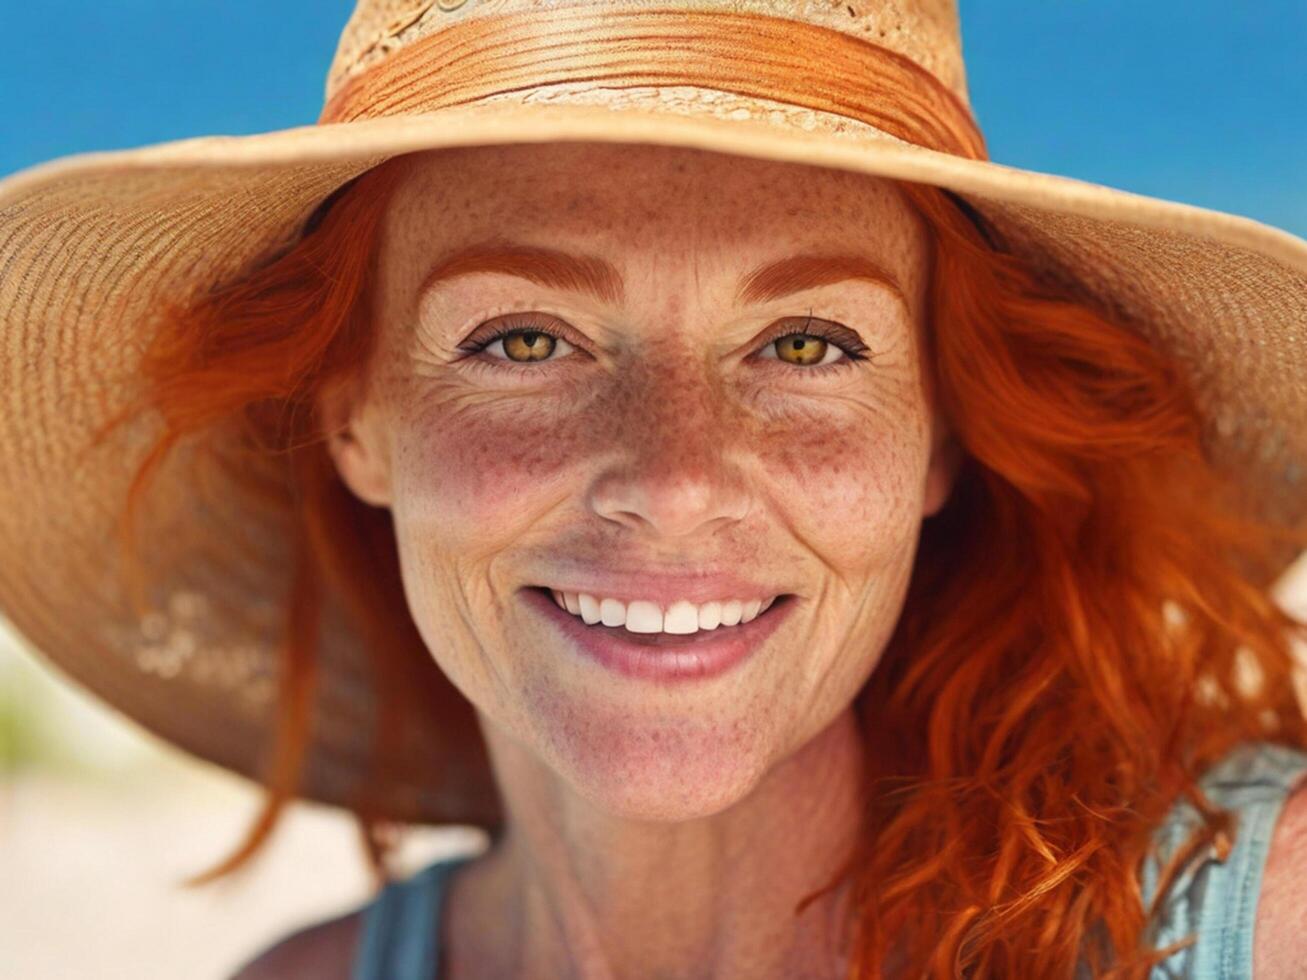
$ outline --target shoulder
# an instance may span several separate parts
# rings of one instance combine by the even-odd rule
[[[304,928],[280,940],[240,968],[229,980],[298,980],[303,977],[318,980],[349,980],[353,971],[353,962],[360,934],[363,914],[360,910]]]
[[[1253,973],[1254,980],[1296,980],[1302,976],[1302,964],[1307,961],[1307,778],[1299,781],[1286,799],[1274,829],[1266,859],[1258,901],[1253,939],[1254,954]]]

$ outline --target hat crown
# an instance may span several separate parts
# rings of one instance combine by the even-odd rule
[[[843,34],[887,48],[921,65],[969,107],[956,0],[725,0],[541,0],[360,0],[342,33],[327,79],[325,97],[329,101],[350,79],[368,70],[394,52],[461,22],[482,16],[536,12],[543,16],[565,8],[594,8],[616,12],[636,10],[689,10],[700,12],[754,13],[788,19],[836,30]]]

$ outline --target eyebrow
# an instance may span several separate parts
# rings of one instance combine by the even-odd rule
[[[463,275],[488,272],[517,276],[545,287],[581,293],[610,304],[621,303],[624,297],[623,279],[618,269],[604,258],[571,254],[557,249],[506,242],[492,242],[460,249],[440,259],[424,278],[420,288],[421,295],[436,284]],[[796,255],[765,263],[742,276],[737,284],[736,301],[742,304],[775,300],[803,290],[851,279],[869,280],[890,289],[906,308],[908,302],[896,280],[879,263],[861,254],[836,253]]]

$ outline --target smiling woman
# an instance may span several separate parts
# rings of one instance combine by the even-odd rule
[[[529,747],[599,812],[682,820],[706,816],[747,797],[766,771],[831,724],[875,663],[847,651],[883,648],[908,580],[920,519],[941,504],[948,481],[941,423],[930,419],[915,338],[925,279],[925,239],[909,208],[882,182],[676,149],[561,145],[443,153],[412,163],[392,203],[379,249],[376,362],[350,406],[338,399],[324,410],[336,465],[355,494],[392,514],[409,608],[444,673],[499,729]],[[620,269],[622,288],[601,299],[472,268],[420,291],[426,258],[497,230],[510,238],[547,234],[567,251],[606,256]],[[738,300],[740,273],[798,254],[872,249],[908,287],[910,310],[879,284],[843,279],[763,302]],[[771,598],[795,596],[749,626],[719,625],[711,643],[685,641],[657,650],[627,634],[627,607]],[[795,353],[794,339],[821,344],[820,334],[795,333],[808,309],[878,352],[876,358],[816,366]],[[618,606],[597,626],[568,631],[521,590],[550,588]],[[680,688],[673,706],[664,691],[635,685],[595,665],[713,681]],[[536,358],[494,335],[523,325],[543,349],[552,330],[574,351]],[[619,842],[632,863],[640,850],[634,835]],[[784,654],[792,643],[813,653],[805,662]],[[714,894],[688,881],[681,895]],[[583,205],[576,201],[577,180],[590,187]],[[647,874],[666,859],[651,848]],[[805,864],[825,867],[829,856],[814,853]]]
[[[156,409],[173,423],[157,449],[237,414],[258,444],[290,454],[304,516],[268,810],[222,873],[249,858],[292,793],[307,741],[317,602],[334,595],[365,625],[384,702],[373,772],[383,772],[398,727],[438,709],[447,759],[472,750],[480,727],[499,796],[489,811],[468,779],[445,816],[490,827],[495,845],[450,880],[446,957],[500,975],[530,961],[564,973],[579,956],[681,976],[715,955],[775,976],[825,962],[824,976],[912,963],[943,972],[964,947],[977,965],[1055,973],[1084,957],[1134,951],[1147,917],[1131,890],[1154,831],[1193,776],[1161,747],[1176,736],[1211,761],[1247,737],[1303,738],[1281,614],[1250,583],[1270,563],[1275,533],[1235,519],[1228,485],[1201,457],[1198,411],[1175,363],[1131,331],[1039,283],[1017,261],[994,252],[956,198],[922,185],[674,148],[561,144],[436,151],[396,158],[358,179],[294,250],[165,317],[144,363]],[[298,936],[265,956],[250,976],[307,966],[361,942],[358,914]],[[694,606],[695,637],[631,631],[634,609]],[[364,794],[356,803],[377,860],[385,850],[384,805]],[[1249,693],[1230,670],[1241,644],[1267,682]],[[729,625],[720,608],[780,597],[750,624]],[[741,949],[784,920],[794,923],[772,947]],[[648,896],[664,889],[678,899],[650,920]],[[1184,596],[1183,627],[1162,614]],[[1198,843],[1222,832],[1220,822],[1195,828]]]
[[[251,962],[242,977],[596,976],[989,978],[1247,974],[1262,865],[1281,895],[1286,857],[1267,858],[1278,810],[1307,770],[1307,721],[1295,696],[1290,641],[1304,631],[1268,594],[1303,533],[1300,326],[1307,317],[1307,245],[1252,222],[990,163],[966,101],[955,10],[945,1],[686,10],[649,3],[531,7],[364,2],[341,42],[320,127],[66,164],[0,187],[0,287],[12,384],[0,389],[0,602],[39,648],[161,733],[268,786],[267,807],[215,878],[249,861],[297,794],[352,809],[380,876],[403,824],[459,822],[489,830],[489,850],[385,885],[367,906],[292,936]]]

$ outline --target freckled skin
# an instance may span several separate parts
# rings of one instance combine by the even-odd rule
[[[651,976],[837,976],[825,906],[794,922],[789,909],[857,831],[852,788],[863,762],[849,707],[879,658],[901,611],[922,519],[943,504],[951,479],[920,348],[927,269],[924,227],[889,183],[865,176],[669,147],[551,144],[445,150],[414,156],[385,223],[377,315],[381,344],[366,402],[344,407],[351,428],[331,445],[343,478],[363,499],[392,509],[409,608],[436,661],[477,709],[510,815],[507,843],[470,867],[453,890],[453,956],[474,976],[493,965],[518,975]],[[801,598],[791,617],[758,654],[721,677],[668,687],[622,678],[576,656],[515,593],[522,585],[545,582],[562,556],[612,564],[739,568]],[[618,306],[495,273],[457,277],[418,297],[419,285],[438,255],[494,236],[604,257],[624,272],[625,301]],[[755,306],[736,306],[735,281],[746,269],[803,251],[858,252],[876,257],[903,288],[910,310],[875,283],[848,280]],[[871,357],[837,372],[767,358],[765,329],[807,313],[854,329]],[[478,326],[505,313],[535,313],[543,329],[570,331],[549,359],[517,368],[499,344],[477,356],[457,350]]]

